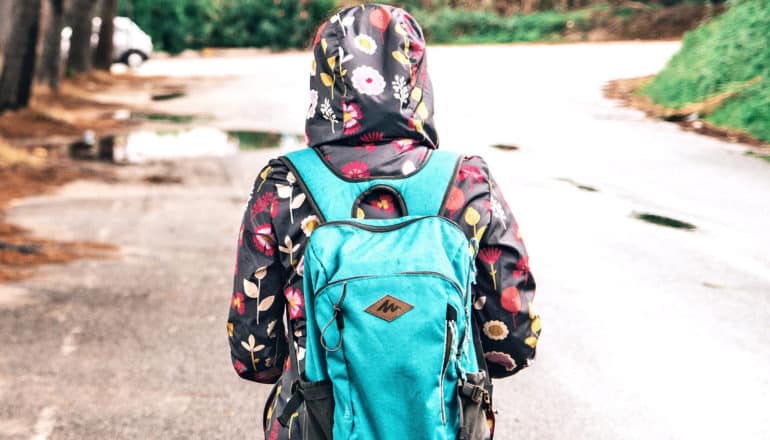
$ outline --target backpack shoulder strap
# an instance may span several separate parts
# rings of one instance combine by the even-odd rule
[[[360,180],[349,179],[334,172],[319,155],[320,153],[311,147],[285,154],[281,159],[294,174],[302,188],[313,200],[314,207],[323,222],[345,219],[354,217],[352,210],[358,197],[376,186],[383,186],[391,188],[401,195],[407,208],[407,215],[438,215],[444,201],[445,195],[457,172],[461,157],[457,153],[435,150],[431,150],[424,166],[410,175]]]

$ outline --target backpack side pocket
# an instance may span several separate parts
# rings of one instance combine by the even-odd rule
[[[458,438],[461,440],[485,440],[488,436],[488,431],[486,409],[490,403],[490,396],[489,392],[486,388],[486,374],[483,370],[477,373],[466,373],[466,380],[460,379],[458,382],[458,394],[460,402],[460,433]]]
[[[300,380],[298,386],[298,391],[303,396],[307,411],[307,415],[303,432],[307,433],[305,439],[312,440],[331,440],[333,423],[334,407],[333,389],[331,380],[327,379],[316,382],[308,382]]]

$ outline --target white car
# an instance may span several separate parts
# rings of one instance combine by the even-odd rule
[[[132,20],[126,17],[114,17],[114,27],[112,61],[123,63],[131,67],[137,67],[152,56],[153,48],[153,44],[150,36],[139,28]],[[71,27],[67,26],[62,29],[62,38],[61,47],[62,57],[66,57],[69,51],[72,32]],[[94,17],[92,21],[92,29],[91,44],[92,48],[97,47],[101,22],[101,17]]]

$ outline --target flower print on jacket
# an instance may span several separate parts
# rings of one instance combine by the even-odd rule
[[[450,215],[453,215],[457,211],[465,206],[465,196],[463,192],[460,188],[453,186],[450,191],[445,204],[446,209],[448,210]]]
[[[231,308],[236,311],[239,315],[243,315],[245,311],[245,299],[243,293],[237,291],[233,296],[231,302]]]
[[[473,189],[474,183],[479,183],[483,181],[483,177],[480,171],[477,167],[469,165],[464,165],[460,167],[458,179],[462,181],[469,179],[471,189]]]
[[[345,176],[352,179],[361,179],[370,177],[369,167],[367,163],[359,161],[354,161],[349,163],[342,167],[342,171]]]
[[[395,148],[397,152],[402,153],[410,151],[414,149],[416,145],[416,141],[412,139],[404,138],[392,141],[392,144]]]
[[[316,90],[311,89],[310,92],[310,103],[306,117],[306,119],[310,119],[311,118],[315,115],[317,107],[318,101],[318,91]]]
[[[513,371],[517,365],[514,359],[508,354],[496,351],[485,352],[485,357],[488,362],[500,365],[508,371]]]
[[[307,238],[312,234],[312,232],[320,225],[320,221],[316,215],[311,215],[301,220],[301,229]]]
[[[384,90],[386,85],[385,81],[381,74],[375,69],[366,65],[357,67],[353,70],[351,79],[353,87],[360,93],[364,95],[376,96],[381,94]]]
[[[478,257],[490,266],[489,272],[492,278],[493,282],[493,287],[496,291],[497,288],[496,281],[496,275],[495,264],[502,253],[501,249],[494,247],[485,247],[479,251]]]
[[[235,370],[239,375],[246,371],[246,365],[238,359],[234,359],[233,362],[233,366]]]
[[[361,111],[359,106],[352,102],[350,103],[343,103],[343,125],[345,134],[352,134],[356,132],[360,129],[361,125],[359,121],[362,117]]]
[[[251,213],[251,221],[254,221],[258,214],[266,211],[270,213],[270,218],[275,218],[278,212],[278,201],[275,197],[273,192],[267,192],[262,194],[252,206]]]
[[[275,246],[276,240],[273,234],[271,225],[268,223],[266,224],[262,224],[255,228],[253,239],[254,244],[258,250],[268,257],[273,255],[275,251]]]
[[[368,132],[362,135],[359,138],[362,143],[369,144],[373,144],[381,142],[384,138],[384,132]]]
[[[370,204],[376,208],[388,213],[393,212],[394,208],[393,199],[390,194],[381,194],[378,199],[371,202]]]
[[[356,48],[362,52],[368,55],[374,54],[377,49],[377,44],[375,40],[371,37],[365,34],[361,34],[356,36],[353,40]]]
[[[400,75],[395,75],[394,79],[391,84],[393,91],[393,95],[399,102],[401,107],[407,104],[409,96],[409,88],[407,85],[406,78]]]
[[[489,339],[494,340],[501,340],[505,339],[509,335],[509,331],[507,327],[503,322],[496,320],[486,322],[483,326],[483,332]]]
[[[302,292],[298,289],[297,289],[290,286],[283,292],[287,300],[287,306],[289,313],[291,319],[293,320],[298,318],[302,316],[302,308],[304,305],[304,300]]]
[[[333,134],[335,131],[335,125],[338,121],[335,113],[328,98],[325,98],[320,108],[321,113],[326,120],[331,124],[331,129]]]

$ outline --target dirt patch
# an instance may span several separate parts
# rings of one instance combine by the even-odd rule
[[[678,109],[668,108],[654,103],[649,97],[636,93],[643,87],[652,80],[654,76],[614,80],[606,84],[603,90],[606,97],[622,101],[625,105],[642,111],[651,117],[676,123],[683,129],[718,138],[731,142],[739,142],[756,147],[762,151],[770,151],[770,145],[742,131],[716,126],[699,117],[709,113],[726,99],[733,95],[735,91],[722,93],[712,96],[700,103],[689,104]]]
[[[33,274],[32,267],[41,264],[64,263],[83,258],[106,258],[112,256],[115,249],[113,245],[91,242],[59,242],[30,236],[29,232],[16,226],[5,223],[0,223],[0,282],[14,281],[26,278]]]
[[[594,12],[588,20],[588,32],[581,29],[577,26],[566,34],[566,40],[608,41],[641,39],[645,40],[676,39],[680,38],[688,31],[694,28],[725,10],[724,4],[717,2],[713,4],[683,4],[665,7],[630,1],[621,4],[612,9],[600,10]]]
[[[93,258],[109,256],[114,247],[109,245],[90,242],[61,242],[32,236],[29,231],[12,224],[5,222],[3,210],[10,200],[49,191],[72,180],[83,178],[113,179],[112,174],[107,170],[101,170],[92,164],[80,164],[57,158],[52,166],[52,161],[30,153],[24,149],[9,146],[0,139],[0,181],[4,183],[0,187],[0,282],[18,280],[32,275],[32,267],[42,264],[70,262],[75,259],[89,257]]]

